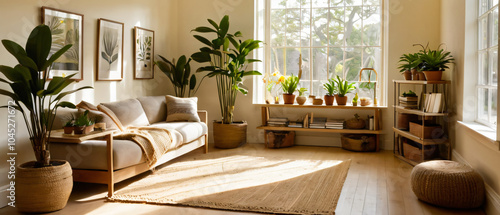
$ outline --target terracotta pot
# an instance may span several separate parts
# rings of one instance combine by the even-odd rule
[[[74,134],[84,134],[85,128],[85,126],[74,126]]]
[[[307,97],[303,96],[298,96],[296,99],[297,103],[300,105],[306,104],[304,103],[307,101]]]
[[[19,212],[28,213],[44,213],[59,210],[65,207],[71,193],[73,185],[72,170],[70,165],[67,161],[59,160],[51,160],[52,166],[38,168],[34,168],[35,161],[29,162],[19,165],[16,174],[16,188],[15,192],[16,200],[16,206]]]
[[[330,106],[334,104],[335,96],[325,95],[324,97],[325,105],[330,105]]]
[[[247,122],[234,122],[231,124],[223,124],[220,122],[214,122],[213,127],[214,143],[216,148],[220,148],[227,149],[236,148],[246,143],[247,127]]]
[[[342,96],[336,95],[335,94],[335,98],[336,100],[338,105],[346,105],[348,97],[346,96],[340,97]]]
[[[357,102],[352,102],[352,106],[357,106]]]
[[[423,71],[423,72],[425,75],[426,80],[429,81],[441,81],[442,75],[442,71]]]
[[[402,73],[402,74],[405,80],[412,80],[412,75],[410,70],[407,70]]]
[[[284,105],[285,104],[294,104],[295,99],[295,95],[293,94],[283,94]]]
[[[418,72],[417,69],[413,69],[411,70],[412,80],[419,80]]]
[[[423,72],[419,72],[418,77],[419,75],[419,80],[424,80],[425,82],[426,79],[425,74]]]
[[[64,128],[63,126],[64,132],[64,134],[72,134],[74,129],[74,126],[65,126]]]
[[[316,99],[316,97],[313,101],[313,105],[322,105],[323,103],[323,99]]]

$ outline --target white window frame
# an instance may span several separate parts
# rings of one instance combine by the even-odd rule
[[[269,74],[273,72],[271,66],[271,53],[270,40],[271,42],[270,34],[266,33],[270,28],[270,16],[271,0],[255,0],[255,18],[254,22],[255,38],[265,41],[264,48],[254,52],[255,56],[260,59],[264,59],[262,65],[256,65],[255,68],[260,71],[265,71],[265,73]],[[386,0],[380,0],[381,20],[381,39],[380,43],[381,55],[380,70],[377,70],[378,74],[377,87],[377,98],[380,105],[387,105],[387,75],[385,70],[387,62],[386,43],[386,36],[387,30],[385,26],[387,26],[386,9]],[[254,96],[253,102],[257,104],[259,103],[263,103],[265,99],[265,86],[261,78],[256,77],[254,80]],[[310,70],[309,86],[313,86],[312,82],[320,80],[313,80],[313,72],[312,65],[310,65],[311,71]],[[310,48],[310,57],[312,57],[312,46],[302,47],[303,48]],[[372,46],[361,46],[364,47],[374,47]],[[344,38],[344,46],[345,44],[346,38]],[[346,74],[345,67],[343,73]],[[329,49],[330,45],[325,48]],[[290,49],[294,47],[286,47]],[[308,63],[312,64],[312,60]],[[263,19],[258,16],[263,16]]]

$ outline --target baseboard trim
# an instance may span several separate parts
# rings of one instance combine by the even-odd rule
[[[7,190],[9,186],[8,183],[7,185],[1,186],[0,187],[0,208],[3,208],[7,206],[8,204],[8,197],[7,199],[8,194]]]
[[[486,202],[483,208],[487,215],[488,214],[492,214],[499,215],[500,213],[500,196],[494,191],[492,187],[485,183],[486,198]],[[459,153],[454,150],[452,152],[452,157],[455,161],[471,166]]]

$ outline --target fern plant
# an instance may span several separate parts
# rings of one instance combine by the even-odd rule
[[[335,85],[335,81],[332,77],[331,79],[329,79],[327,83],[323,84],[324,89],[328,92],[327,93],[326,95],[330,96],[334,96],[336,90]]]
[[[346,80],[341,78],[337,75],[335,82],[337,86],[337,90],[338,94],[339,97],[343,97],[348,93],[357,88],[354,85],[354,83],[350,83]]]

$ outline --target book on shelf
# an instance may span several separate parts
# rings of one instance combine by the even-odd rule
[[[288,118],[284,117],[270,117],[268,120],[268,122],[287,122],[288,120]]]
[[[302,128],[303,126],[303,122],[297,121],[291,121],[290,123],[289,121],[288,127]]]
[[[344,127],[342,126],[328,126],[327,124],[326,128],[329,129],[344,129]]]
[[[429,93],[424,96],[426,97],[425,100],[424,111],[428,113],[440,113],[444,111],[444,104],[443,99],[444,99],[441,93]]]
[[[416,96],[410,97],[406,97],[400,96],[399,99],[401,101],[409,102],[412,101],[416,102],[418,101],[418,97]]]

